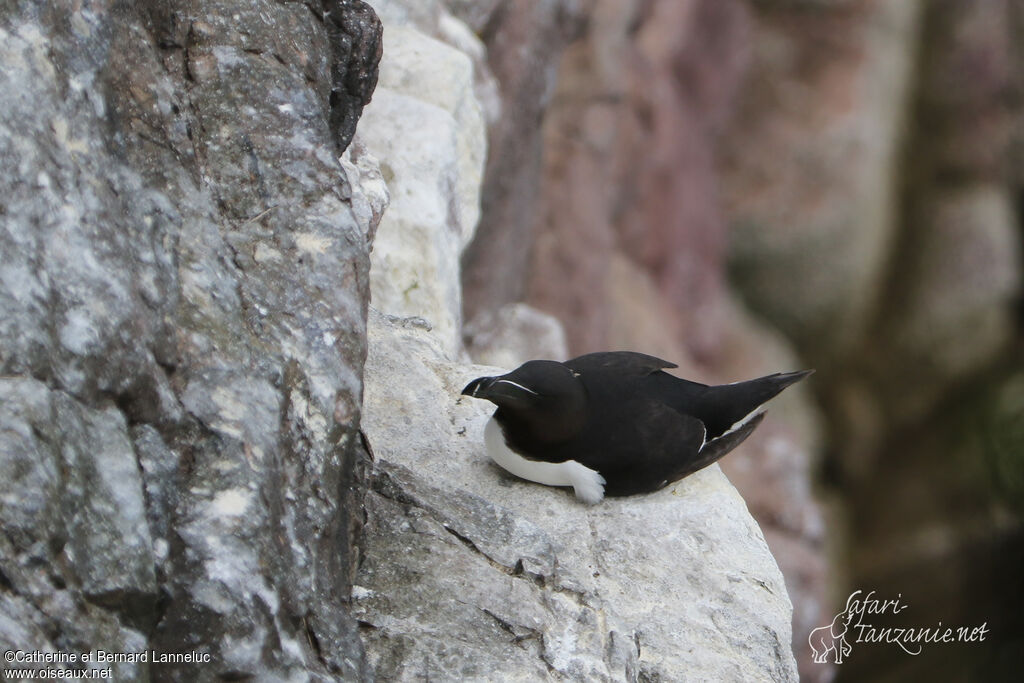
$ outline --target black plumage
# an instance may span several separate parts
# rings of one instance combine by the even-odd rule
[[[565,362],[532,360],[504,376],[475,378],[461,393],[489,400],[499,406],[493,416],[509,449],[529,462],[566,463],[572,460],[603,476],[605,495],[622,496],[655,491],[711,464],[740,444],[764,417],[756,412],[766,401],[813,371],[780,373],[733,384],[710,386],[674,377],[663,370],[677,365],[648,355],[632,352],[604,352],[584,355]],[[522,476],[554,485],[575,485],[575,478],[571,481],[547,480],[516,472]],[[584,498],[578,485],[576,494]]]

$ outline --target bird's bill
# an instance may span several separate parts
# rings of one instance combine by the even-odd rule
[[[461,393],[476,398],[485,399],[498,404],[507,404],[528,401],[533,397],[538,396],[537,392],[512,380],[507,379],[508,375],[495,377],[483,377],[475,379],[466,386]]]
[[[481,377],[473,380],[462,390],[461,394],[477,398],[487,398],[486,393],[487,389],[492,385],[497,378],[495,377]]]

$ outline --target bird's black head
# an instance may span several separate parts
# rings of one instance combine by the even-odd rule
[[[503,426],[513,426],[528,433],[531,439],[547,442],[561,441],[577,433],[585,421],[586,392],[583,385],[572,371],[562,363],[554,361],[536,360],[527,362],[512,372],[500,376],[476,378],[463,389],[462,394],[491,401],[499,407],[496,415]]]

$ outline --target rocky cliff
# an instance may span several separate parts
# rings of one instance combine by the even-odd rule
[[[35,653],[147,655],[148,662],[78,664],[113,671],[115,680],[358,679],[367,673],[355,622],[347,607],[362,493],[359,473],[365,456],[359,433],[372,222],[353,213],[351,186],[338,159],[374,86],[381,45],[379,22],[362,2],[200,2],[5,3],[0,11],[0,86],[5,94],[0,123],[0,471],[0,650]],[[189,660],[155,665],[154,655]]]

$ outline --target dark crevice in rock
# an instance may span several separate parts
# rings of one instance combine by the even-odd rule
[[[0,566],[0,590],[6,591],[10,592],[14,590],[13,584],[9,576],[4,571],[2,566]]]
[[[172,380],[178,368],[178,362],[168,359],[159,357],[161,355],[154,354],[154,363],[162,370],[167,377],[169,381]]]
[[[276,482],[277,486],[272,490],[261,488],[260,497],[267,514],[268,534],[273,538],[271,551],[266,559],[270,573],[274,575],[287,576],[295,561],[288,542],[289,531],[286,527],[285,517],[288,513],[283,497],[297,486],[286,470],[286,462],[302,462],[308,455],[306,439],[296,422],[291,397],[293,393],[305,394],[308,390],[303,373],[296,360],[291,360],[284,367],[282,383],[279,432],[282,436],[279,455],[269,458],[265,465],[268,470],[268,480]],[[310,606],[302,604],[304,598],[294,587],[285,582],[280,588],[282,602],[286,610],[295,613],[306,613]],[[315,531],[307,528],[308,521],[300,508],[292,511],[294,517],[300,518],[294,523],[303,525],[292,533],[308,533],[315,536]],[[303,618],[303,627],[309,629],[308,622]],[[338,550],[344,552],[344,546]]]
[[[64,577],[57,573],[51,571],[47,576],[47,578],[53,587],[58,590],[65,590],[67,587],[67,583]]]
[[[376,468],[371,474],[370,486],[372,490],[385,498],[404,505],[415,507],[419,507],[417,501],[403,490],[388,472]]]
[[[129,627],[142,633],[151,633],[156,626],[158,615],[156,610],[157,596],[150,593],[143,593],[135,591],[122,591],[118,590],[95,594],[83,594],[84,599],[89,603],[117,615],[122,623]]]
[[[325,658],[321,647],[320,640],[310,623],[310,615],[308,614],[301,619],[302,630],[306,636],[307,642],[314,653],[318,661],[326,668],[330,668],[330,665]]]
[[[369,103],[377,82],[378,66],[382,53],[382,26],[371,6],[360,0],[321,0],[321,16],[325,21],[332,52],[331,75],[331,90],[329,98],[329,125],[339,155],[346,148],[355,132],[356,124],[365,105]]]
[[[373,450],[369,439],[364,431],[361,428],[358,432],[361,444],[370,462],[376,461],[376,457]]]
[[[559,588],[551,583],[548,576],[533,572],[526,571],[524,560],[519,558],[510,573],[514,576],[525,579],[531,582],[540,589],[550,589],[557,592]],[[557,568],[557,559],[556,561],[556,570]]]
[[[536,629],[514,624],[502,618],[487,608],[480,608],[482,612],[493,619],[500,629],[512,636],[512,642],[521,646],[526,641],[530,640],[543,641],[543,633]]]
[[[153,378],[140,375],[130,387],[114,392],[100,391],[99,396],[102,402],[108,401],[114,405],[125,419],[125,423],[129,428],[141,424],[150,424],[160,420],[158,412],[159,398],[156,393]]]
[[[482,552],[472,540],[451,527],[446,523],[442,522],[442,528],[461,542],[465,546],[475,553],[488,557]],[[502,571],[511,575],[513,574],[514,568],[509,568],[502,565],[497,565]],[[517,566],[521,566],[519,563]]]
[[[159,628],[172,604],[173,600],[172,596],[165,586],[167,582],[166,577],[159,577],[160,581],[160,588],[153,606],[153,618],[152,627],[146,636],[151,640],[155,632]]]

